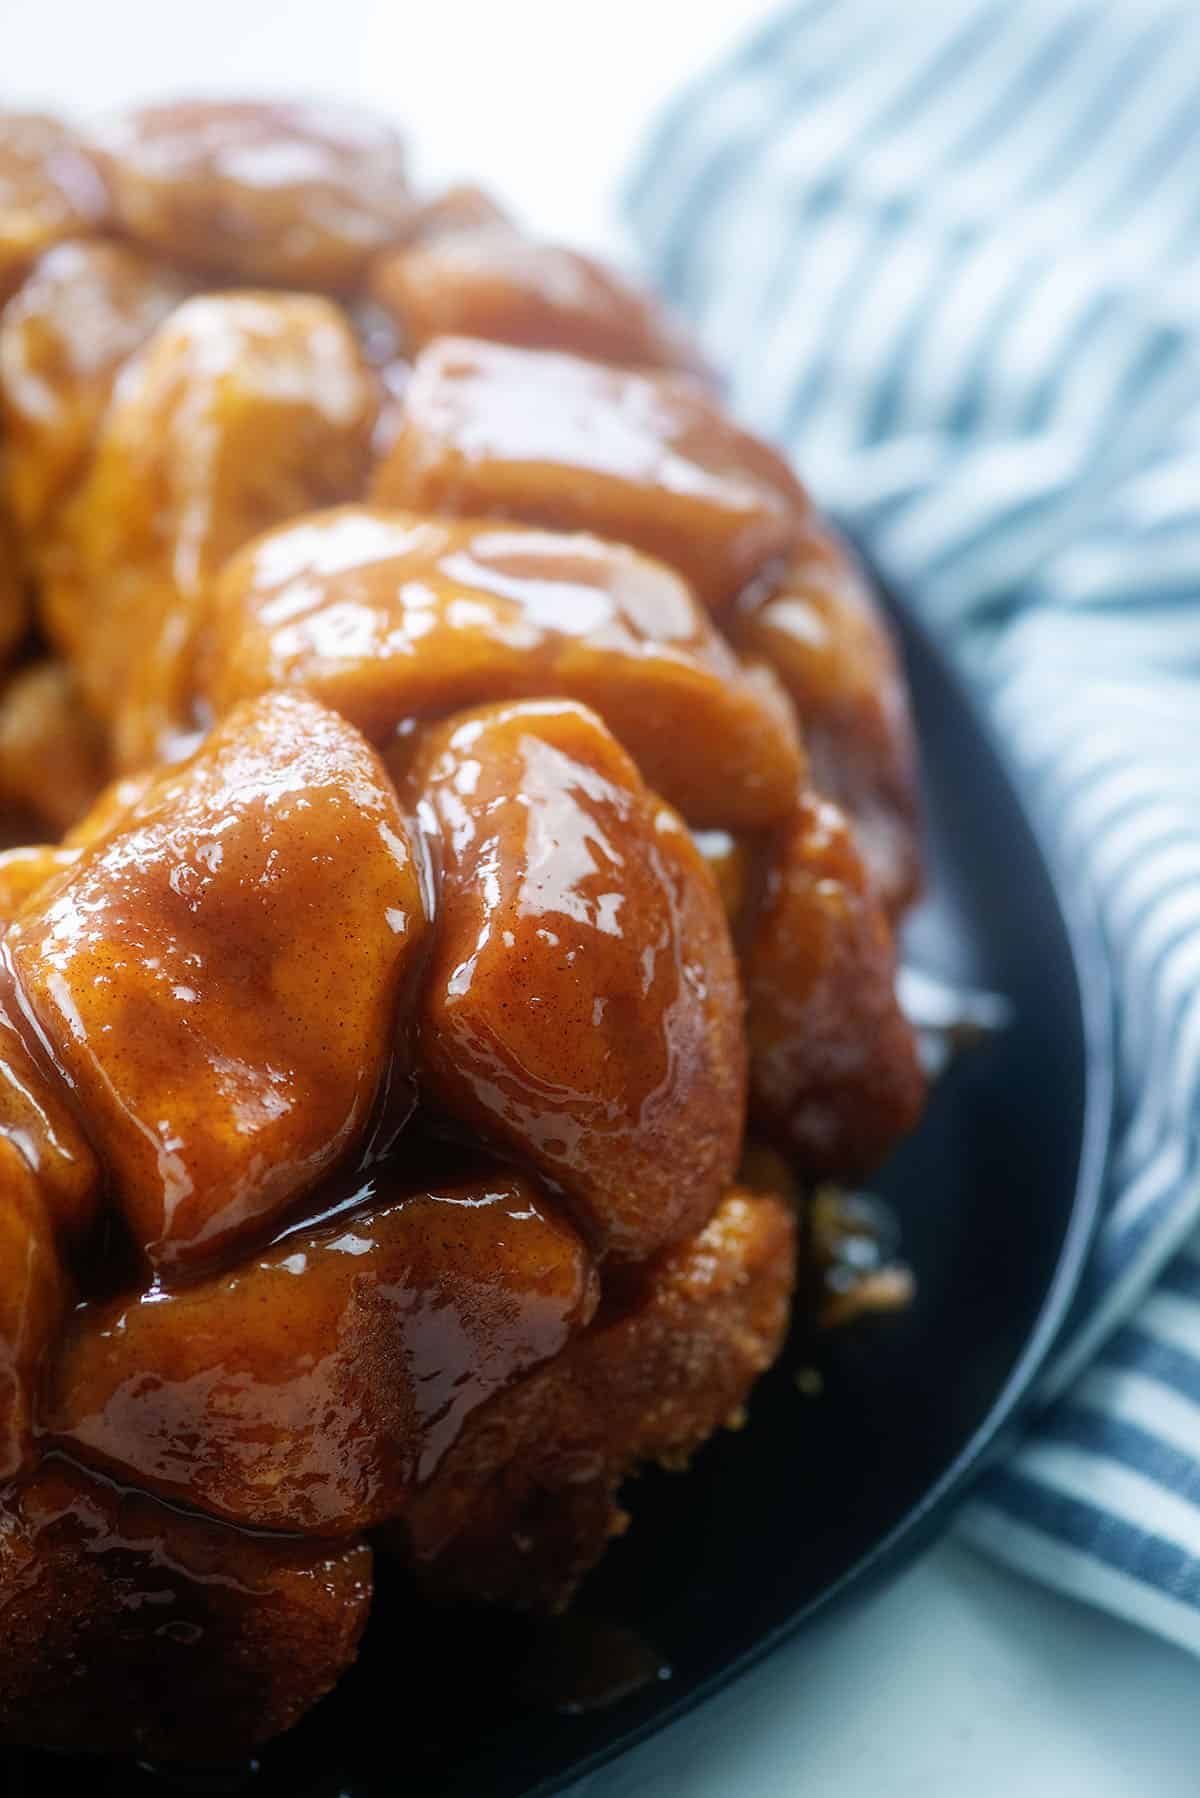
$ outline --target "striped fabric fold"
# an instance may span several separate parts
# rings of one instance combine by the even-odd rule
[[[1200,1651],[1200,482],[1200,12],[1166,0],[965,0],[901,9],[883,0],[800,0],[678,96],[659,122],[627,192],[629,218],[648,261],[726,370],[738,413],[789,448],[826,504],[851,523],[984,688],[1064,860],[1095,893],[1117,994],[1118,1114],[1101,1231],[1087,1278],[1087,1314],[1047,1375],[1052,1402],[1008,1465],[991,1475],[961,1517],[963,1531],[994,1555]]]

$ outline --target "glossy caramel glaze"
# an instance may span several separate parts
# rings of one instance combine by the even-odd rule
[[[352,1665],[372,1598],[372,1553],[361,1541],[328,1543],[249,1535],[124,1490],[53,1457],[29,1481],[0,1495],[0,1740],[192,1762],[231,1762],[298,1720]]]
[[[0,806],[35,821],[47,834],[57,834],[76,822],[96,798],[108,774],[108,754],[104,730],[85,705],[74,670],[58,659],[44,658],[24,665],[0,692]]]
[[[36,533],[81,473],[119,368],[187,294],[187,284],[176,272],[119,243],[84,241],[60,243],[41,258],[0,316],[0,417],[2,421],[4,487],[14,517],[25,532]]]
[[[678,1470],[717,1428],[738,1423],[752,1383],[777,1355],[787,1326],[795,1259],[795,1221],[790,1208],[772,1195],[736,1188],[726,1194],[701,1233],[650,1263],[613,1292],[593,1325],[557,1358],[476,1413],[430,1485],[418,1494],[387,1542],[410,1563],[424,1587],[440,1598],[468,1596],[522,1606],[561,1607],[607,1545],[628,1523],[616,1495],[632,1466],[650,1460]]]
[[[58,1338],[70,1296],[54,1239],[53,1226],[33,1171],[10,1139],[0,1133],[0,1483],[14,1478],[29,1462],[33,1434],[32,1395],[36,1376],[49,1347]],[[0,1621],[3,1617],[3,1600],[0,1596]]]
[[[710,1214],[736,1166],[743,1120],[744,1066],[737,970],[718,893],[682,823],[644,787],[633,765],[593,713],[563,700],[496,705],[452,719],[425,736],[404,788],[416,800],[441,873],[438,929],[420,1007],[419,1080],[430,1101],[555,1181],[601,1251],[638,1259],[697,1230]]]
[[[812,763],[814,783],[852,816],[857,840],[870,874],[893,917],[901,913],[917,894],[921,878],[920,812],[916,747],[901,664],[887,623],[853,554],[824,521],[812,512],[784,573],[767,577],[744,595],[732,624],[735,641],[773,667],[795,703]]]
[[[108,195],[96,167],[74,134],[61,121],[44,115],[0,112],[0,303],[7,297],[35,258],[50,245],[76,233],[104,224],[108,208]]]
[[[51,879],[73,864],[77,857],[75,850],[54,845],[43,844],[14,847],[0,852],[0,934],[6,928],[29,898]]]
[[[419,963],[426,920],[422,873],[391,787],[363,739],[334,715],[301,696],[276,695],[235,711],[189,762],[161,774],[116,825],[26,906],[2,945],[21,999],[71,1086],[135,1238],[155,1265],[166,1269],[210,1257],[286,1208],[352,1149],[364,1129],[392,1055],[402,985]]]
[[[867,1172],[917,1120],[926,1094],[914,1032],[900,1009],[895,990],[895,948],[889,923],[842,812],[833,804],[808,793],[769,854],[762,892],[743,920],[742,969],[746,987],[751,1119],[779,1142],[808,1176],[858,1177]]]
[[[693,831],[694,842],[716,883],[731,929],[735,929],[742,913],[752,875],[754,859],[752,845],[746,840],[718,827]]]
[[[441,335],[472,337],[534,349],[563,350],[607,363],[704,372],[698,352],[655,300],[598,260],[564,246],[532,240],[506,221],[489,221],[472,228],[461,220],[425,230],[417,239],[379,258],[370,273],[369,292],[395,322],[403,349],[411,356]]]
[[[60,847],[64,850],[85,848],[107,836],[117,824],[144,796],[156,778],[156,770],[144,770],[139,773],[120,777],[103,787],[88,809],[63,835]]]
[[[81,1241],[96,1219],[102,1182],[101,1168],[46,1055],[37,1032],[23,1010],[18,993],[0,963],[0,1144],[10,1145],[36,1179],[39,1198],[58,1235],[66,1241]]]
[[[197,656],[200,702],[220,717],[238,699],[282,686],[302,687],[346,716],[380,745],[400,726],[492,699],[567,695],[595,708],[637,763],[644,779],[696,823],[756,829],[778,822],[790,812],[801,771],[800,751],[786,698],[763,669],[745,670],[680,579],[660,563],[595,538],[486,523],[443,521],[366,507],[349,507],[280,527],[231,559],[214,591]]]
[[[583,1244],[526,1179],[500,1173],[470,1185],[403,1193],[403,1153],[364,1187],[362,1204],[319,1231],[297,1231],[231,1271],[168,1296],[156,1291],[76,1311],[42,1413],[43,1428],[72,1452],[146,1488],[247,1526],[326,1536],[365,1529],[402,1513],[410,1488],[429,1479],[477,1406],[559,1352],[594,1312],[599,1286]]]
[[[734,426],[699,382],[688,376],[616,370],[574,356],[522,349],[465,338],[444,338],[419,355],[404,397],[402,429],[372,482],[372,497],[382,503],[463,515],[488,514],[556,528],[586,530],[625,542],[680,569],[704,602],[718,608],[732,600],[769,563],[789,551],[808,501],[798,481],[775,450]]]
[[[135,239],[186,266],[231,279],[338,290],[352,284],[372,254],[402,234],[414,215],[403,140],[386,121],[370,118],[361,107],[299,101],[231,101],[193,99],[138,109],[113,122],[96,140],[121,228]]]
[[[116,765],[134,768],[169,752],[189,724],[186,699],[191,634],[204,586],[234,548],[278,520],[349,495],[362,478],[377,398],[376,386],[344,318],[331,302],[311,296],[243,293],[193,298],[173,312],[124,371],[105,415],[87,475],[63,513],[43,559],[43,610],[48,632],[77,669],[86,700],[112,724]]]

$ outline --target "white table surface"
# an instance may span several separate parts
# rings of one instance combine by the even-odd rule
[[[1195,1798],[1200,1789],[1200,1666],[1180,1651],[993,1567],[965,1548],[948,1542],[882,1592],[810,1632],[707,1706],[588,1782],[586,1798],[906,1798]],[[380,104],[408,121],[428,172],[474,174],[500,190],[539,228],[583,242],[613,240],[612,185],[659,100],[733,35],[769,10],[768,0],[527,0],[0,0],[4,45],[0,98],[97,110],[134,98],[196,89],[323,92]]]

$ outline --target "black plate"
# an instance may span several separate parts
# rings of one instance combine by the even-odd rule
[[[903,608],[898,608],[923,743],[935,896],[912,922],[909,952],[928,969],[1006,994],[1015,1007],[1012,1027],[958,1063],[938,1088],[922,1127],[875,1184],[902,1219],[905,1255],[917,1271],[919,1295],[908,1313],[852,1328],[816,1350],[825,1387],[819,1399],[802,1397],[794,1374],[815,1359],[811,1344],[796,1341],[756,1392],[747,1429],[709,1445],[687,1477],[645,1476],[632,1494],[634,1526],[580,1595],[581,1615],[633,1632],[617,1639],[620,1661],[671,1668],[619,1702],[575,1716],[513,1697],[514,1671],[531,1651],[545,1664],[547,1647],[507,1620],[472,1614],[415,1615],[405,1593],[380,1592],[360,1666],[295,1733],[264,1753],[251,1798],[544,1798],[681,1714],[844,1594],[897,1567],[942,1526],[969,1483],[999,1449],[1067,1312],[1094,1222],[1108,1130],[1111,1077],[1106,966],[1092,929],[1063,901],[1013,783],[963,687]],[[124,1797],[158,1786],[124,1766],[80,1771],[92,1793]],[[51,1762],[27,1755],[15,1770],[17,1788],[40,1793]],[[553,1642],[548,1655],[561,1661],[569,1645]]]

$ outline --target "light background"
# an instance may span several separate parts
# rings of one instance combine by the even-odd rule
[[[879,1595],[810,1632],[707,1707],[587,1783],[587,1798],[1035,1798],[1193,1798],[1200,1790],[1200,1666],[1184,1654],[995,1568],[947,1543]],[[612,204],[614,184],[660,98],[770,8],[765,0],[462,0],[188,0],[0,0],[0,100],[100,111],[130,99],[187,91],[308,91],[379,104],[409,124],[423,174],[470,174],[499,189],[539,229],[598,246],[621,244]]]

